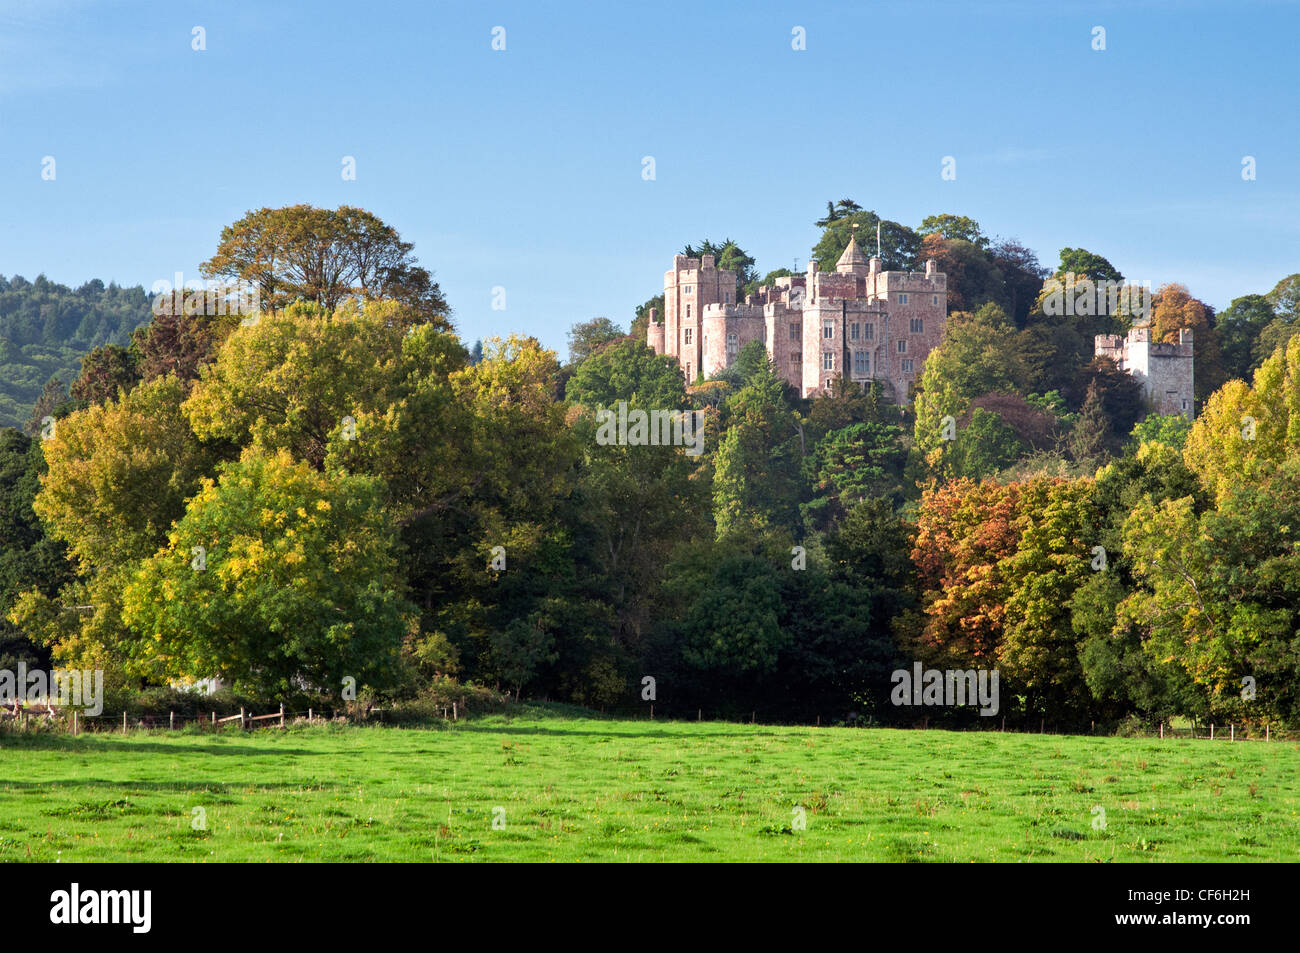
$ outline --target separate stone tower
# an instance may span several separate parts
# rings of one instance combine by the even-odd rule
[[[1162,415],[1182,414],[1191,420],[1194,412],[1194,363],[1193,330],[1180,328],[1178,344],[1151,340],[1151,330],[1149,324],[1130,328],[1126,337],[1115,335],[1096,335],[1094,348],[1096,356],[1109,357],[1122,369],[1140,381],[1145,395]]]

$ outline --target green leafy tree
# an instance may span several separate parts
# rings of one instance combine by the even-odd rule
[[[585,322],[580,322],[573,325],[568,333],[569,351],[569,364],[578,365],[600,347],[611,342],[627,337],[616,324],[606,317],[597,317]]]
[[[754,375],[748,384],[727,400],[728,425],[716,455],[713,496],[715,521],[719,538],[732,533],[748,534],[779,530],[793,534],[798,528],[798,505],[802,487],[800,472],[802,453],[800,420],[786,400],[784,382],[770,372]]]
[[[221,465],[216,481],[206,479],[158,553],[143,561],[124,591],[122,618],[140,638],[131,651],[161,674],[172,678],[222,676],[240,690],[271,696],[292,692],[298,679],[325,691],[338,694],[350,676],[357,686],[383,687],[394,679],[401,644],[413,625],[414,607],[404,599],[395,528],[385,517],[384,488],[370,477],[325,475],[281,452],[272,458],[248,453],[238,462]]]
[[[978,223],[968,217],[944,213],[928,216],[923,220],[916,231],[922,238],[934,233],[948,240],[958,239],[973,245],[982,250],[987,250],[990,244],[989,240],[983,233]]]
[[[1060,252],[1060,259],[1055,274],[1061,276],[1072,273],[1078,278],[1086,276],[1094,281],[1102,281],[1106,280],[1118,282],[1123,280],[1123,276],[1108,260],[1101,256],[1082,248],[1063,248]]]
[[[832,270],[855,233],[853,226],[858,226],[856,232],[859,242],[869,255],[874,250],[877,224],[881,225],[882,270],[912,270],[916,263],[921,238],[911,229],[896,222],[881,219],[874,211],[857,210],[848,213],[827,224],[820,239],[814,247],[811,254],[823,270]]]
[[[620,399],[642,408],[671,409],[684,407],[687,402],[681,372],[673,358],[656,354],[642,340],[628,340],[615,343],[594,354],[579,366],[566,385],[566,399],[588,407],[614,407]]]

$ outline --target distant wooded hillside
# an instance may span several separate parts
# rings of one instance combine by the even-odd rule
[[[65,388],[78,376],[82,355],[103,344],[127,344],[132,330],[150,320],[150,300],[142,286],[127,288],[93,279],[75,290],[39,276],[33,282],[16,275],[8,280],[0,274],[0,426],[22,427],[28,420],[33,407],[50,377],[57,375]]]

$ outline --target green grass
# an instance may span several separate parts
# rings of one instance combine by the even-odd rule
[[[646,861],[724,860],[1025,861],[1300,861],[1300,746],[1292,742],[1221,742],[764,726],[602,720],[531,712],[525,717],[496,716],[430,729],[310,727],[221,734],[0,735],[0,861]],[[206,812],[206,831],[192,829],[193,808]],[[1093,829],[1094,807],[1105,808],[1105,829]],[[807,829],[797,830],[794,807],[804,808]],[[504,808],[504,829],[493,829],[495,808]]]

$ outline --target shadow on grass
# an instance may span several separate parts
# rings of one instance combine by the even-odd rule
[[[0,754],[9,751],[27,750],[93,754],[116,752],[181,755],[188,754],[216,755],[303,756],[329,754],[334,753],[296,748],[257,747],[241,744],[185,744],[162,738],[146,741],[121,741],[87,735],[71,735],[47,733],[0,735]],[[231,735],[232,739],[240,739],[240,735]]]

